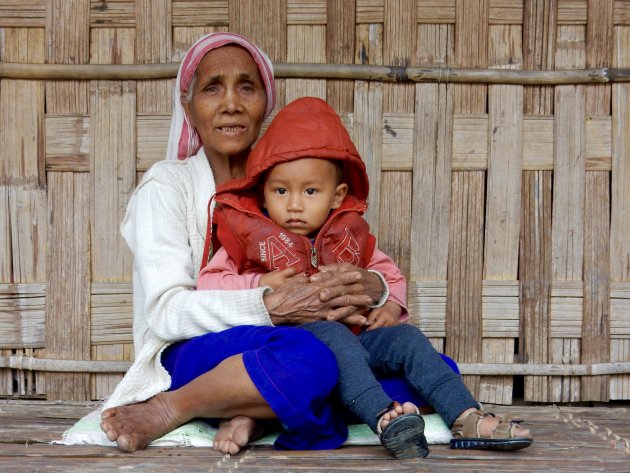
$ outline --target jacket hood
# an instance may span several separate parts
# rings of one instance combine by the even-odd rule
[[[217,194],[244,191],[255,186],[264,172],[277,164],[308,157],[343,161],[343,181],[349,185],[348,195],[353,196],[362,201],[366,201],[369,191],[368,177],[365,166],[338,114],[323,100],[312,97],[304,97],[291,102],[278,113],[251,152],[246,165],[246,174],[244,178],[228,181],[217,189]]]

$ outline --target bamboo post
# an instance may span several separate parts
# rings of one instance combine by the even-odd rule
[[[605,363],[563,365],[561,364],[524,364],[502,363],[462,363],[458,364],[461,373],[467,375],[500,375],[511,376],[516,375],[539,376],[589,376],[619,374],[630,374],[630,362],[609,362]],[[0,368],[6,368],[35,371],[93,373],[125,373],[130,367],[132,362],[124,361],[78,360],[39,358],[14,355],[10,356],[0,356]]]
[[[582,363],[594,363],[610,361],[610,186],[610,172],[606,170],[586,170],[585,175],[583,298],[583,318],[580,350]],[[614,49],[607,46],[613,43],[614,19],[613,0],[589,0],[586,33],[586,67],[598,67],[612,64]],[[611,115],[611,85],[585,85],[585,111],[587,117]],[[610,398],[610,381],[608,377],[586,377],[581,380],[580,401],[600,401],[607,402]]]
[[[528,169],[523,171],[521,206],[521,233],[519,249],[520,315],[519,346],[519,360],[531,363],[548,363],[550,356],[550,305],[551,283],[551,215],[553,164],[550,170]],[[523,33],[523,69],[552,71],[555,67],[555,56],[549,52],[555,48],[557,21],[557,0],[527,0],[524,4]],[[542,85],[531,85],[523,87],[524,114],[541,117],[553,115],[554,87]],[[550,400],[550,383],[548,377],[524,377],[524,401],[545,402]],[[523,150],[535,148],[528,146]]]
[[[46,173],[48,205],[46,255],[45,354],[51,358],[90,359],[90,245],[89,230],[91,225],[89,191],[91,181],[89,173],[62,172]],[[53,64],[63,63],[67,65],[78,63],[85,65],[90,61],[90,0],[52,0],[47,2],[46,42],[49,46],[46,61]],[[87,94],[89,84],[74,77],[68,77],[66,82],[46,82],[45,114],[87,114],[89,106]],[[87,400],[89,396],[89,374],[69,374],[47,373],[45,383],[47,399]]]
[[[425,68],[380,65],[313,63],[274,63],[275,78],[310,78],[359,80],[389,82],[416,82],[550,85],[614,83],[630,82],[630,68],[604,68],[561,70],[507,70],[445,67]],[[54,64],[31,64],[0,62],[0,78],[35,80],[137,80],[175,78],[180,63],[150,64],[80,64],[76,65]]]

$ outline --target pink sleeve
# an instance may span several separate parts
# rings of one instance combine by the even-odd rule
[[[236,265],[224,248],[220,248],[213,256],[206,266],[200,272],[197,285],[197,289],[206,290],[215,290],[219,289],[226,290],[236,290],[257,288],[260,277],[260,273],[242,274],[238,274]]]
[[[388,285],[389,291],[389,296],[387,300],[398,304],[402,309],[400,320],[403,321],[408,319],[408,314],[406,302],[407,292],[406,280],[400,270],[391,258],[378,249],[375,249],[371,259],[365,269],[378,271],[384,278]]]

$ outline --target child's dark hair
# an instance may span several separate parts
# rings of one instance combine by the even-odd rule
[[[343,179],[344,162],[342,160],[332,159],[318,158],[314,159],[323,159],[330,162],[335,166],[336,172],[336,185],[338,185],[345,181]],[[257,192],[262,192],[265,183],[271,170],[273,167],[264,170],[260,175],[256,183],[255,188]]]
[[[343,179],[344,178],[343,173],[343,161],[339,160],[332,160],[332,163],[335,165],[337,177],[336,181],[336,185],[338,185],[344,182]]]

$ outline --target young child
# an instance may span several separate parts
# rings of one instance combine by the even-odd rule
[[[276,117],[249,157],[244,178],[230,181],[217,190],[214,218],[221,247],[199,275],[198,289],[241,289],[262,286],[277,288],[294,275],[315,273],[322,264],[347,263],[373,271],[384,279],[385,295],[367,314],[364,326],[347,326],[341,323],[321,321],[300,325],[327,344],[336,357],[339,370],[338,392],[343,405],[378,434],[383,445],[397,458],[427,457],[428,453],[423,422],[415,403],[394,403],[375,375],[403,377],[413,389],[409,400],[425,399],[451,427],[454,437],[452,448],[485,448],[514,450],[530,446],[529,431],[510,421],[484,413],[465,386],[460,376],[449,367],[424,335],[414,325],[399,323],[407,318],[405,279],[393,261],[375,247],[375,239],[362,215],[367,208],[368,182],[365,166],[335,111],[319,98],[301,98],[286,106]]]

